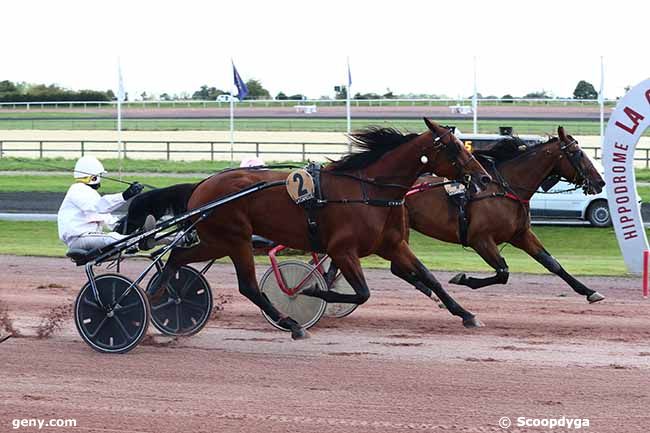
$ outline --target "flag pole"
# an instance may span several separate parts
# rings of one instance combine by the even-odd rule
[[[600,91],[598,95],[599,102],[600,108],[600,142],[602,147],[604,143],[604,63],[603,56],[600,57],[601,63],[601,74]]]
[[[347,131],[348,135],[351,131],[351,119],[350,106],[351,80],[350,69],[349,56],[347,59],[347,70],[348,74],[347,81],[346,104]]]
[[[347,78],[346,101],[346,109],[347,131],[348,136],[351,132],[351,109],[350,105],[351,91],[351,75],[350,68],[349,57],[347,57]],[[348,147],[349,147],[348,151],[351,152],[351,148],[352,144],[349,140]]]
[[[477,66],[476,55],[473,59],[474,83],[473,96],[472,100],[473,122],[473,133],[476,134],[478,133],[477,122],[477,110],[478,106],[477,95]]]
[[[232,166],[234,162],[234,86],[231,86],[230,105],[230,166]]]
[[[123,78],[122,80],[121,62],[118,56],[118,84],[117,107],[117,121],[118,155],[118,176],[121,181],[122,177],[123,148],[122,136],[122,125],[121,104],[124,97]]]

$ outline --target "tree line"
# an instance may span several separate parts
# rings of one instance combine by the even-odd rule
[[[43,84],[30,84],[23,82],[14,83],[8,80],[0,81],[0,102],[47,102],[70,101],[109,101],[116,98],[112,90],[103,91],[91,90],[74,90],[66,89],[54,84],[47,85]]]
[[[112,90],[101,91],[93,90],[74,90],[66,89],[54,84],[30,84],[23,82],[14,83],[8,80],[0,81],[0,102],[46,102],[69,101],[108,101],[115,100],[116,96]],[[142,100],[151,100],[155,99],[168,100],[188,99],[197,100],[215,100],[218,96],[231,93],[212,86],[204,85],[191,94],[171,95],[163,92],[157,99],[154,95],[143,92],[140,96]],[[288,95],[281,91],[272,98],[271,94],[258,79],[249,79],[246,83],[249,92],[245,99],[303,100],[307,98],[302,93]],[[352,99],[359,100],[375,99],[416,98],[451,99],[442,95],[413,94],[401,95],[396,95],[388,88],[385,93],[355,93]],[[485,96],[478,94],[478,98],[487,99],[504,100],[505,103],[517,99],[536,99],[553,98],[545,90],[528,93],[520,98],[507,94],[500,97],[491,95]],[[592,84],[580,79],[573,93],[573,99],[596,99],[598,94]],[[347,86],[334,86],[335,99],[347,99]],[[325,96],[320,99],[330,99]]]

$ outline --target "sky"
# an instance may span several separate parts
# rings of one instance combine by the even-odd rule
[[[416,93],[466,97],[473,93],[474,57],[477,65],[477,90],[483,95],[520,95],[541,90],[558,97],[570,97],[579,80],[587,80],[600,89],[600,56],[604,56],[606,99],[624,95],[624,88],[650,77],[649,33],[650,0],[589,1],[569,0],[526,1],[364,0],[295,1],[291,0],[181,1],[116,0],[108,1],[56,1],[10,0],[2,3],[2,35],[0,39],[0,80],[55,84],[72,89],[116,90],[118,57],[121,64],[126,90],[130,95],[193,92],[204,84],[226,90],[232,86],[231,57],[243,79],[257,79],[274,95],[281,91],[287,94],[303,93],[311,98],[334,95],[333,87],[347,81],[346,57],[350,59],[353,93]]]

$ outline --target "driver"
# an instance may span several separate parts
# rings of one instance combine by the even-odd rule
[[[107,174],[101,162],[95,156],[83,156],[76,162],[73,174],[75,181],[69,188],[57,214],[57,218],[59,238],[71,249],[89,250],[110,244],[126,236],[113,231],[104,232],[103,228],[112,229],[118,219],[109,213],[118,208],[131,198],[143,191],[143,186],[136,182],[132,184],[122,193],[101,195],[97,192],[101,185],[101,176]]]

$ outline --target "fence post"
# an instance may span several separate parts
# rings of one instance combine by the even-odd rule
[[[255,143],[256,149],[256,157],[260,158],[259,157],[259,143]]]
[[[649,153],[650,149],[645,149],[646,156],[645,161],[645,168],[648,169],[649,167]]]
[[[0,141],[0,158],[4,157],[3,156],[3,141]]]
[[[211,161],[214,161],[214,142],[211,142],[210,145],[210,151]]]
[[[305,143],[303,143],[301,144],[302,148],[302,162],[305,162],[306,160],[306,147]]]
[[[42,159],[43,157],[43,141],[40,141],[39,144],[39,158]]]
[[[85,152],[85,145],[84,141],[81,141],[81,156],[84,156]]]
[[[167,159],[169,162],[170,158],[170,143],[168,142],[166,142],[166,149]]]

